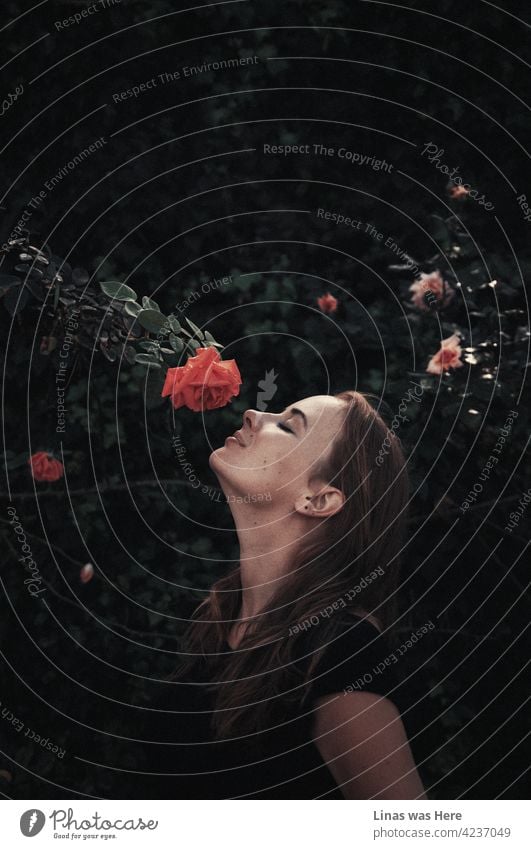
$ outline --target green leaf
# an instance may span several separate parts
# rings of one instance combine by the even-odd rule
[[[153,409],[163,404],[165,400],[161,395],[162,390],[165,380],[167,371],[166,367],[158,369],[148,369],[145,376],[144,400],[148,409]]]
[[[60,293],[61,289],[60,283],[56,283],[55,286],[54,293],[53,308],[54,312],[56,311],[59,300]]]
[[[169,338],[169,343],[171,347],[176,353],[180,353],[183,349],[184,345],[183,341],[175,333],[170,333]]]
[[[28,464],[29,457],[26,451],[22,453],[12,459],[8,460],[5,465],[8,470],[12,470]]]
[[[136,351],[132,345],[125,345],[123,349],[123,358],[128,364],[133,365],[136,361]]]
[[[4,298],[4,304],[9,313],[13,316],[23,308],[27,302],[29,297],[29,292],[27,288],[23,286],[22,291],[17,287],[15,286],[10,288]]]
[[[142,309],[138,314],[137,318],[140,325],[150,332],[157,333],[169,333],[169,328],[168,323],[165,316],[160,311],[152,309]]]
[[[154,341],[146,340],[148,341],[143,341],[139,343],[139,347],[143,350],[149,352],[157,354],[159,349],[158,343]]]
[[[160,363],[152,356],[148,354],[144,354],[140,353],[141,354],[136,354],[135,364],[148,365],[152,365],[157,368],[161,368]]]
[[[201,340],[205,339],[205,334],[201,331],[199,327],[192,322],[187,316],[185,319],[194,332],[194,334]]]
[[[20,285],[21,281],[18,277],[11,276],[2,274],[0,277],[0,297],[7,292],[9,288],[16,285]]]
[[[124,306],[124,310],[129,316],[135,317],[138,315],[142,308],[137,302],[133,301],[127,301]]]
[[[204,336],[206,340],[207,340],[213,344],[218,344],[213,336],[209,331],[205,331]]]
[[[157,303],[153,300],[146,296],[142,296],[142,307],[145,309],[151,309],[156,310],[160,312],[160,308]]]
[[[104,294],[111,298],[118,300],[131,301],[136,301],[137,295],[134,290],[125,284],[115,281],[108,281],[99,283],[100,287]]]
[[[180,362],[180,356],[175,352],[171,349],[161,348],[161,353],[163,357],[165,363],[170,367],[175,367],[179,366]]]
[[[171,313],[168,317],[169,323],[171,328],[174,333],[179,333],[181,330],[181,326],[179,322],[176,317],[172,314]]]

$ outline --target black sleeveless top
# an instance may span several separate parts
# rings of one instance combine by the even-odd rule
[[[214,740],[208,724],[213,702],[212,692],[207,690],[208,680],[198,670],[184,680],[166,683],[167,692],[152,705],[159,713],[150,712],[145,724],[145,761],[141,771],[160,775],[142,775],[142,798],[181,799],[246,799],[250,798],[277,799],[344,798],[311,737],[315,698],[336,693],[343,699],[349,691],[365,690],[384,696],[393,701],[401,714],[407,704],[394,668],[388,638],[368,621],[350,614],[342,617],[338,615],[338,619],[323,638],[320,626],[310,627],[301,640],[308,663],[314,650],[325,649],[312,675],[309,694],[302,707],[288,707],[279,721],[277,712],[270,728],[254,734],[238,735],[226,740]],[[226,642],[223,651],[232,652]]]

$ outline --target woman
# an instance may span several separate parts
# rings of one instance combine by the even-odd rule
[[[303,399],[279,413],[246,410],[241,428],[210,456],[210,465],[218,478],[234,517],[240,546],[239,566],[214,583],[207,598],[198,606],[184,639],[183,661],[172,677],[179,680],[181,701],[186,692],[187,711],[172,712],[168,735],[174,742],[168,765],[182,780],[167,794],[193,798],[298,798],[427,799],[415,765],[401,717],[397,677],[391,665],[389,632],[395,618],[399,555],[404,541],[408,487],[405,461],[397,441],[363,393],[348,390],[334,396],[320,395]],[[177,705],[174,693],[167,704]],[[382,454],[384,440],[390,447]]]

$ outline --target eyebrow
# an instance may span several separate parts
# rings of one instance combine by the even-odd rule
[[[292,414],[301,416],[303,420],[306,430],[307,428],[307,420],[306,416],[303,411],[298,408],[294,407],[292,408],[288,411]],[[286,413],[286,410],[282,411]]]

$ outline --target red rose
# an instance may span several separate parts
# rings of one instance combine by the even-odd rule
[[[318,298],[317,301],[319,307],[323,312],[328,313],[332,313],[336,311],[338,306],[338,300],[328,292],[326,294]]]
[[[62,463],[54,458],[49,452],[41,451],[32,455],[28,461],[34,481],[56,481],[63,476],[64,468]]]
[[[175,409],[185,406],[197,412],[225,406],[232,397],[238,395],[242,381],[240,373],[235,360],[222,361],[218,352],[214,347],[196,349],[195,355],[188,358],[187,363],[181,367],[169,368],[167,372],[165,382],[161,393],[162,397],[169,396]]]

